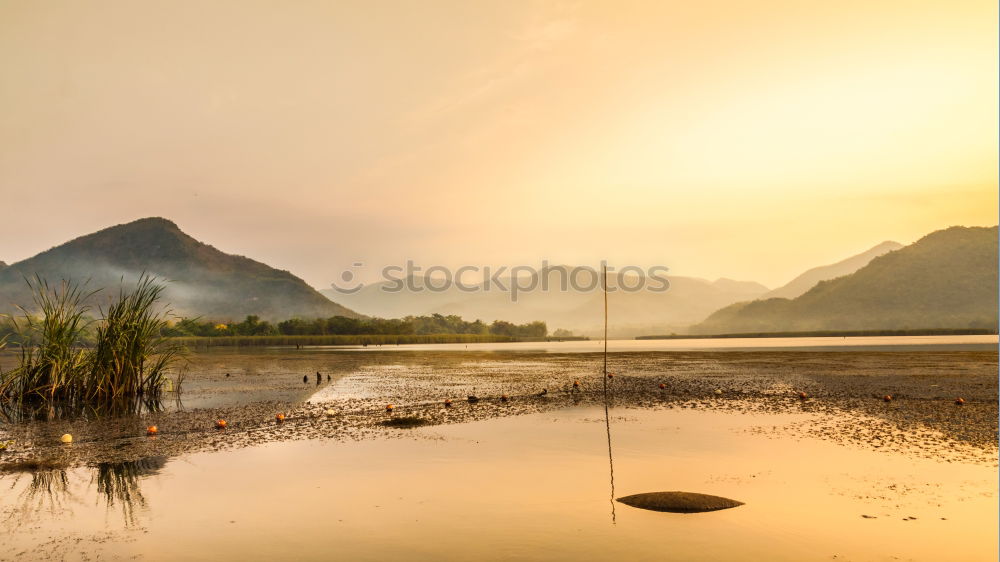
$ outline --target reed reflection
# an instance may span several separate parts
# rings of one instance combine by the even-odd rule
[[[168,457],[164,456],[155,456],[133,461],[113,463],[100,463],[94,468],[93,479],[97,482],[97,493],[103,497],[108,510],[119,506],[125,526],[134,526],[137,521],[136,517],[137,511],[145,510],[147,503],[141,489],[141,479],[159,472],[166,464]]]
[[[108,402],[92,403],[81,401],[60,400],[50,402],[0,401],[0,421],[9,424],[33,421],[79,420],[94,420],[121,417],[137,417],[163,411],[171,407],[176,410],[184,409],[180,395],[176,394],[172,400],[167,400],[159,396],[151,397],[125,398]]]
[[[96,501],[104,504],[106,509],[120,511],[124,527],[138,526],[140,514],[147,509],[147,501],[142,492],[142,482],[144,478],[157,474],[167,463],[170,457],[156,456],[132,461],[100,463],[86,468],[68,469],[57,460],[37,461],[28,461],[6,466],[6,474],[0,474],[0,478],[10,477],[9,490],[16,490],[18,500],[4,515],[4,525],[8,530],[15,529],[49,518],[64,518],[73,515],[73,507],[84,504],[83,499],[93,493]]]

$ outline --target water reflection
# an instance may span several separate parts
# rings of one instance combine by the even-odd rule
[[[608,452],[610,483],[610,494],[611,514],[612,524],[616,523],[615,498],[614,471],[614,466],[612,450],[612,445],[610,428],[609,405],[609,400],[607,390],[607,384],[605,381],[604,400],[604,409]]]
[[[138,515],[147,510],[147,501],[142,492],[142,478],[156,474],[166,465],[169,458],[165,456],[155,456],[134,461],[101,463],[94,466],[76,469],[61,468],[48,465],[36,467],[28,466],[22,467],[24,471],[15,475],[9,489],[16,490],[26,478],[30,478],[17,495],[17,500],[5,513],[5,526],[15,529],[49,518],[63,518],[72,515],[74,505],[83,504],[72,491],[79,488],[76,483],[89,476],[90,485],[96,484],[97,497],[107,510],[119,510],[125,527],[138,525]]]
[[[141,491],[140,478],[158,473],[167,464],[168,456],[156,456],[128,462],[110,463],[99,463],[94,469],[93,477],[97,484],[97,491],[104,499],[107,509],[112,509],[117,505],[121,510],[123,520],[127,526],[136,525],[136,509],[143,510],[147,507],[146,500]]]
[[[4,552],[25,553],[25,559],[125,559],[135,557],[169,560],[211,556],[245,560],[274,559],[328,560],[332,551],[345,560],[379,560],[387,550],[435,560],[496,559],[679,559],[683,560],[924,559],[996,560],[996,468],[986,465],[907,457],[805,438],[791,445],[778,428],[812,419],[808,414],[735,415],[705,410],[649,410],[617,406],[613,444],[616,491],[644,491],[664,489],[698,490],[745,500],[749,508],[720,511],[708,517],[688,517],[625,507],[614,526],[608,524],[609,459],[607,452],[608,423],[600,406],[429,427],[399,436],[347,442],[290,441],[184,456],[185,462],[155,460],[73,469],[50,476],[39,476],[33,491],[24,492],[34,477],[26,473],[14,488],[6,475],[0,478],[0,511],[67,507],[73,514],[35,512],[36,521],[13,532],[0,528]],[[38,504],[52,490],[57,501]],[[610,390],[622,388],[617,377]]]
[[[115,417],[135,417],[163,411],[168,403],[173,402],[175,409],[181,409],[181,400],[178,394],[171,401],[160,397],[148,397],[124,399],[103,403],[88,403],[81,401],[27,402],[0,402],[0,421],[7,423],[15,423],[31,421],[73,420],[78,419],[92,420]]]
[[[22,525],[28,524],[45,515],[60,516],[70,511],[69,504],[74,500],[67,471],[60,469],[45,469],[35,471],[30,473],[30,481],[17,496],[16,508],[7,513],[6,523],[16,528]],[[15,488],[19,481],[26,475],[22,474],[13,481],[11,489]]]

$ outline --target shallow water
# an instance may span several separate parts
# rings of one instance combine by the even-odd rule
[[[608,352],[703,351],[759,351],[782,350],[811,351],[981,351],[996,350],[1000,341],[997,335],[950,335],[946,336],[872,336],[848,337],[726,338],[643,340],[608,340]],[[396,350],[422,351],[426,350],[443,351],[452,350],[574,353],[596,353],[604,351],[604,342],[598,338],[593,340],[502,343],[446,344],[347,346],[316,346],[323,349],[336,350],[364,349],[373,351]]]
[[[4,545],[0,559],[120,559],[136,557],[153,560],[194,559],[447,559],[489,558],[548,559],[829,560],[995,560],[998,522],[995,467],[945,457],[930,460],[810,439],[792,439],[772,428],[807,421],[810,414],[736,415],[724,412],[612,408],[611,421],[614,480],[612,485],[603,409],[587,407],[412,430],[384,430],[381,438],[351,443],[321,440],[273,443],[227,452],[198,453],[126,467],[93,467],[0,478]],[[612,497],[659,490],[679,490],[715,494],[746,502],[745,506],[718,512],[686,515],[643,511],[610,501]]]

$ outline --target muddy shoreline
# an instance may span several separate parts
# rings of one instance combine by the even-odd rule
[[[133,416],[95,419],[58,419],[0,423],[0,443],[13,441],[0,456],[0,472],[24,469],[26,461],[68,467],[245,447],[274,441],[302,439],[354,440],[404,434],[410,430],[383,426],[390,417],[414,416],[434,425],[527,414],[568,407],[604,404],[602,356],[591,353],[568,353],[425,351],[359,352],[322,350],[231,352],[193,354],[182,393],[169,396],[162,411]],[[627,408],[703,408],[737,413],[802,412],[812,414],[809,422],[790,427],[760,428],[773,436],[806,436],[943,460],[961,460],[996,465],[998,404],[997,351],[911,351],[901,352],[642,352],[610,355],[609,399],[614,415]],[[75,442],[65,446],[58,441],[63,432],[72,434]],[[156,424],[160,432],[154,437],[146,437],[145,427]],[[226,430],[213,429],[216,418],[229,422]],[[274,421],[278,411],[287,415],[283,423]],[[465,399],[471,393],[481,399],[474,404]]]

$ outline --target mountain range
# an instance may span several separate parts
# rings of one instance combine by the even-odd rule
[[[37,275],[53,283],[67,279],[101,291],[89,304],[101,305],[116,293],[122,279],[133,280],[144,272],[166,281],[165,299],[176,315],[224,321],[255,315],[267,320],[366,315],[390,318],[434,314],[457,315],[467,319],[502,320],[518,323],[544,320],[551,331],[560,328],[594,336],[601,333],[603,297],[599,290],[560,290],[560,278],[575,269],[568,266],[550,267],[550,289],[522,292],[514,303],[508,291],[487,291],[482,283],[469,293],[453,286],[445,291],[385,292],[389,282],[371,284],[352,294],[316,290],[292,274],[242,256],[227,254],[184,233],[171,221],[161,218],[145,218],[83,236],[9,266],[0,261],[0,312],[15,313],[17,305],[30,307],[32,295],[25,281]],[[622,337],[659,333],[719,333],[830,330],[954,328],[997,328],[997,227],[955,227],[931,233],[908,247],[888,241],[834,264],[810,269],[774,291],[756,282],[665,275],[671,287],[666,291],[611,292],[609,296],[611,336]],[[608,285],[634,284],[635,276],[612,274]],[[415,276],[410,279],[412,285],[438,284],[438,279]]]
[[[470,284],[476,291],[463,291],[453,286],[443,291],[415,291],[387,292],[395,283],[388,281],[367,285],[355,294],[340,294],[329,288],[320,292],[351,308],[374,316],[397,317],[438,313],[491,321],[499,319],[519,323],[541,320],[546,322],[551,330],[562,328],[595,335],[600,332],[603,321],[603,297],[598,288],[591,290],[561,290],[560,275],[571,275],[575,268],[559,266],[550,268],[549,291],[537,290],[521,293],[514,302],[509,291],[486,290],[484,283]],[[635,292],[613,291],[619,285],[636,286],[637,276],[609,274],[609,305],[612,312],[612,329],[616,337],[627,337],[664,329],[679,330],[702,320],[715,310],[738,301],[755,298],[767,292],[768,288],[758,283],[721,279],[713,281],[689,277],[666,275],[670,289],[663,292],[641,291]],[[406,281],[413,287],[441,286],[441,279],[412,276]],[[509,276],[499,280],[504,287],[512,284]],[[581,284],[586,284],[581,273]]]
[[[171,221],[161,218],[146,218],[115,226],[75,239],[25,260],[0,268],[0,312],[14,313],[18,305],[28,307],[32,305],[32,294],[25,280],[39,276],[52,284],[64,279],[86,285],[87,290],[102,289],[88,304],[100,305],[116,293],[123,280],[132,282],[145,272],[165,281],[164,299],[176,315],[222,320],[241,319],[248,315],[257,315],[265,319],[283,319],[295,316],[306,317],[361,316],[353,311],[329,300],[296,276],[242,256],[227,254],[184,233]]]
[[[737,333],[792,331],[949,328],[996,329],[998,316],[998,227],[953,227],[932,233],[910,245],[874,258],[867,265],[848,275],[820,282],[803,294],[793,299],[773,298],[733,304],[716,312],[693,329],[700,333]]]
[[[691,277],[667,275],[670,289],[662,293],[643,291],[635,293],[614,292],[609,295],[610,332],[613,337],[633,337],[637,335],[690,332],[691,326],[701,323],[713,313],[735,303],[786,295],[792,297],[801,295],[820,282],[852,273],[865,266],[874,258],[902,247],[899,243],[886,241],[866,251],[833,264],[810,269],[783,286],[772,291],[760,283],[722,278],[712,281]],[[385,292],[392,282],[370,284],[351,295],[340,294],[329,288],[320,292],[353,309],[375,316],[394,317],[439,313],[486,320],[501,319],[518,322],[545,320],[550,329],[564,328],[588,335],[601,335],[603,321],[601,296],[593,291],[557,291],[525,293],[514,303],[507,293],[486,291],[479,284],[476,292],[464,292],[453,288],[447,291]],[[412,277],[408,281],[409,286],[423,287],[430,283],[440,285],[440,280]],[[609,285],[613,286],[623,280],[612,275]],[[552,270],[572,270],[567,265]],[[502,282],[509,285],[511,279],[505,278]]]
[[[892,241],[885,241],[866,251],[833,264],[812,268],[801,274],[785,285],[763,295],[760,299],[779,298],[793,299],[805,293],[822,281],[848,275],[867,265],[872,259],[903,247],[903,245]]]

